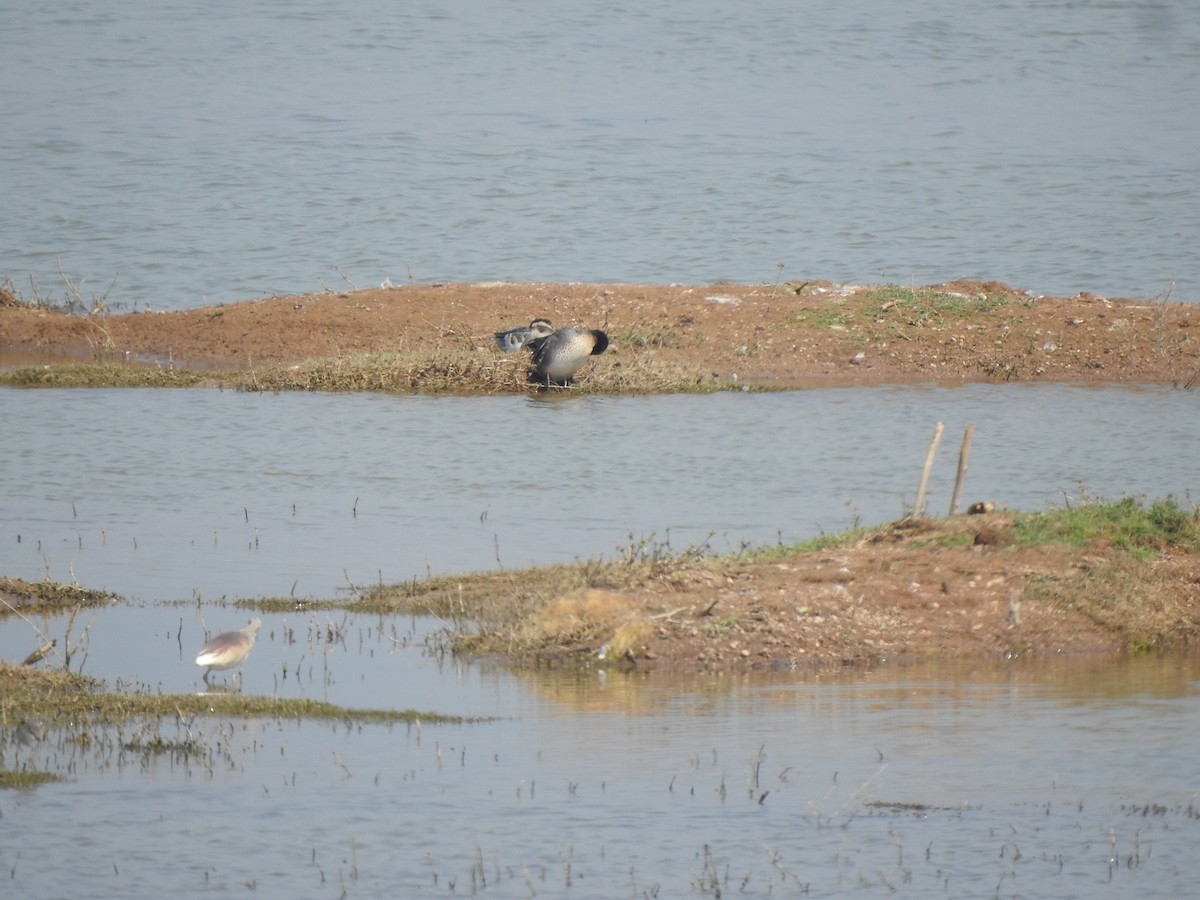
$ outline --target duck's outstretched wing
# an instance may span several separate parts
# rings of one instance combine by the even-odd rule
[[[506,352],[513,352],[519,350],[535,336],[529,327],[522,327],[502,332],[495,333],[495,341],[500,350]]]
[[[504,352],[514,352],[527,346],[533,341],[547,336],[553,332],[553,328],[548,319],[535,319],[529,326],[516,328],[494,334],[497,347]]]

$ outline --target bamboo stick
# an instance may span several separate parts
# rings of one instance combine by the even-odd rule
[[[945,424],[939,421],[936,426],[934,436],[929,449],[923,471],[913,512],[914,517],[923,517],[926,498],[928,481],[938,446],[940,442]]]
[[[962,490],[967,469],[974,428],[974,424],[968,424],[965,431],[959,458],[957,474],[948,515],[953,516],[958,513]]]

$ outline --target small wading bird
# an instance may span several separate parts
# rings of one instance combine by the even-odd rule
[[[239,666],[239,681],[241,676],[240,667],[253,647],[257,633],[261,626],[261,618],[253,618],[243,630],[222,633],[208,640],[202,647],[196,659],[196,664],[207,667],[203,680],[207,683],[212,670],[226,670]]]
[[[535,319],[528,328],[518,328],[495,334],[498,346],[507,352],[527,348],[532,352],[532,363],[528,372],[530,382],[547,386],[565,386],[573,383],[574,376],[591,355],[601,355],[608,348],[609,340],[605,332],[593,329],[563,328],[554,330],[547,319]]]

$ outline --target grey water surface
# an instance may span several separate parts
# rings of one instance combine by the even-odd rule
[[[1193,393],[1165,388],[979,385],[956,388],[913,387],[658,397],[450,398],[369,395],[249,394],[210,390],[0,390],[0,457],[6,461],[0,478],[0,571],[30,579],[74,580],[142,602],[264,596],[331,597],[357,586],[443,574],[618,556],[657,545],[730,551],[742,546],[789,542],[897,518],[910,510],[935,423],[944,421],[947,434],[931,479],[930,512],[947,511],[962,433],[971,422],[976,429],[964,500],[990,500],[1010,508],[1033,510],[1094,497],[1192,500],[1200,483],[1200,422]]]
[[[137,725],[80,743],[53,728],[31,733],[0,725],[0,755],[5,765],[66,771],[66,782],[0,795],[0,845],[11,888],[21,896],[145,897],[248,892],[267,897],[419,896],[574,897],[759,896],[1187,896],[1196,876],[1200,778],[1193,742],[1200,720],[1196,658],[1028,661],[837,673],[645,678],[620,671],[518,672],[434,659],[359,616],[340,623],[347,641],[330,653],[322,681],[342,701],[371,683],[376,706],[401,707],[414,700],[492,718],[463,725],[380,725],[210,718],[165,723],[165,738],[195,738],[217,748],[210,758],[139,750]],[[296,649],[282,640],[284,617],[270,616],[244,677],[244,690],[271,694],[281,660]],[[174,612],[139,609],[141,619],[167,624]]]
[[[0,38],[0,161],[6,206],[0,221],[0,271],[26,295],[120,309],[175,309],[282,293],[419,281],[499,279],[639,282],[775,281],[782,278],[925,283],[959,277],[995,278],[1035,292],[1200,299],[1200,88],[1200,21],[1190,0],[1087,2],[681,2],[621,6],[529,0],[485,6],[440,2],[146,4],[121,0],[80,0],[67,4],[6,3]]]

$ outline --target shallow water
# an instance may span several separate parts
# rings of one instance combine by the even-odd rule
[[[160,724],[166,740],[202,739],[212,756],[144,753],[141,726],[99,732],[88,745],[38,723],[0,723],[0,767],[59,771],[67,781],[0,795],[0,859],[21,896],[151,897],[251,890],[262,896],[541,896],[818,895],[1185,896],[1195,882],[1200,770],[1192,746],[1200,719],[1195,658],[1075,659],[828,672],[650,678],[599,667],[572,673],[518,671],[442,658],[425,643],[438,621],[296,611],[268,616],[242,674],[214,673],[219,689],[485,719],[468,725],[356,726],[316,722],[199,720]],[[194,657],[207,632],[241,627],[251,613],[217,601],[269,593],[327,597],[354,583],[617,554],[632,543],[709,544],[718,551],[895,518],[911,501],[935,420],[948,425],[933,481],[932,511],[947,505],[962,428],[977,425],[966,494],[1029,510],[1095,495],[1194,496],[1200,423],[1191,393],[1157,388],[983,385],[681,397],[453,398],[112,390],[0,391],[0,572],[34,578],[46,574],[120,592],[129,601],[77,616],[0,621],[0,659],[21,660],[47,636],[60,640],[45,666],[71,647],[72,665],[118,689],[170,693],[204,689]]]
[[[1192,497],[1200,481],[1200,423],[1192,393],[1167,389],[981,385],[659,397],[471,398],[299,394],[261,395],[203,390],[0,390],[0,457],[6,461],[0,476],[0,572],[32,579],[50,576],[146,601],[258,596],[328,597],[360,585],[441,574],[614,556],[666,544],[678,551],[705,543],[716,552],[813,536],[900,517],[911,506],[935,422],[946,422],[946,435],[931,482],[930,512],[947,510],[962,433],[968,423],[977,425],[963,503],[982,498],[1028,511],[1094,496]]]
[[[213,758],[149,757],[130,747],[135,728],[80,748],[50,731],[40,742],[21,744],[0,728],[3,763],[68,771],[67,782],[0,795],[0,842],[14,887],[24,895],[158,896],[165,884],[183,895],[252,889],[267,896],[438,895],[626,897],[697,895],[850,895],[1185,896],[1194,882],[1200,772],[1190,741],[1200,723],[1199,674],[1195,658],[1032,661],[803,675],[644,678],[616,671],[508,673],[487,667],[440,663],[413,646],[382,654],[374,641],[334,652],[326,681],[336,702],[355,697],[377,706],[444,705],[447,685],[464,713],[499,717],[471,725],[355,726],[312,722],[211,720],[165,725],[166,736],[197,736],[217,746]],[[294,648],[278,640],[284,618],[270,616],[243,678],[246,690],[273,693],[272,672]],[[136,611],[173,632],[177,612],[162,608]],[[89,667],[106,645],[99,637],[113,609],[100,615]],[[350,618],[349,635],[377,624]]]
[[[1175,297],[1200,300],[1199,116],[1200,22],[1188,0],[961,4],[932,0],[904,3],[665,2],[621,9],[525,0],[484,11],[440,3],[360,3],[351,8],[219,1],[196,7],[77,0],[69,6],[26,4],[8,9],[0,45],[5,100],[0,141],[6,212],[0,219],[0,270],[28,296],[67,297],[64,273],[87,306],[169,309],[282,293],[416,280],[776,281],[779,277],[922,283],[958,277],[996,278],[1038,292],[1154,296],[1175,285]]]

